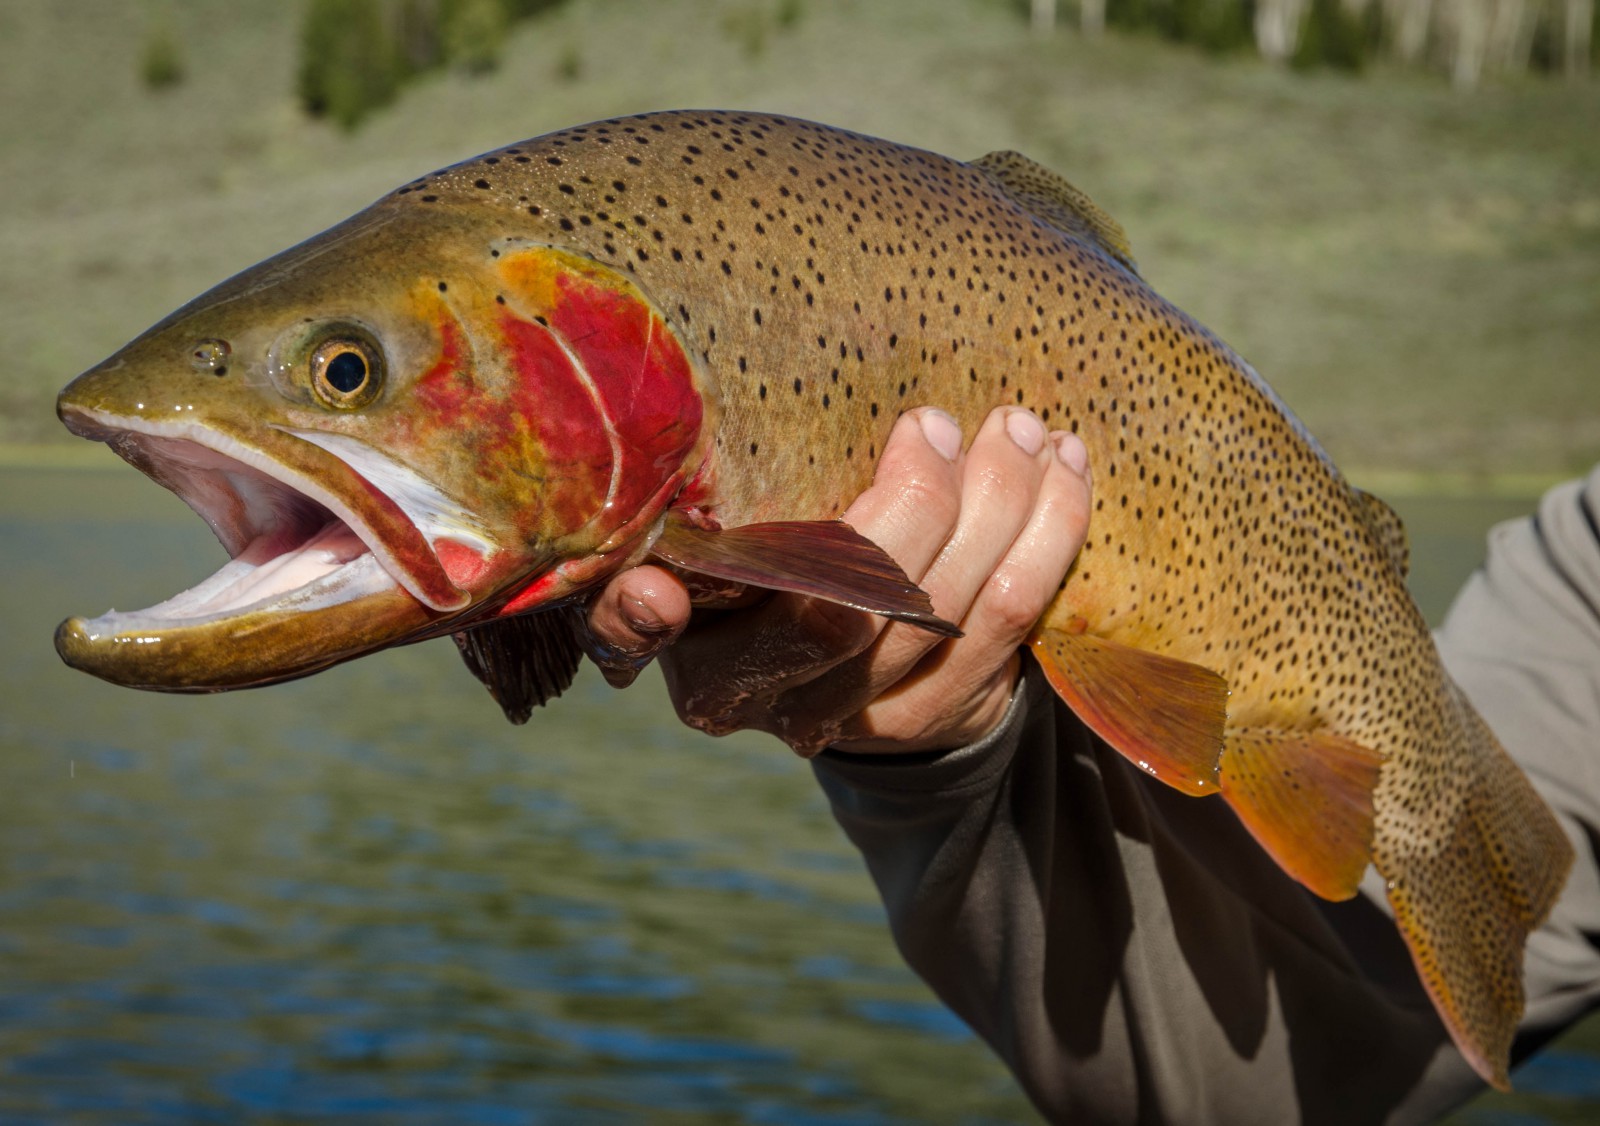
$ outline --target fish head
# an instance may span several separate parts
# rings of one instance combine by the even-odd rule
[[[207,691],[287,680],[388,645],[452,632],[499,615],[529,611],[568,598],[638,556],[701,452],[704,407],[700,373],[662,314],[629,277],[580,254],[486,226],[469,212],[399,207],[388,201],[218,286],[170,316],[62,390],[57,412],[70,431],[107,445],[190,505],[208,523],[232,558],[213,577],[147,610],[67,620],[57,631],[57,650],[68,664],[119,684],[175,691]]]

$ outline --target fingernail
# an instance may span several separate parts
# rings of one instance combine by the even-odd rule
[[[1053,435],[1058,460],[1081,476],[1087,471],[1088,457],[1086,447],[1081,439],[1075,434],[1063,430]]]
[[[621,608],[622,615],[630,627],[642,634],[649,635],[665,632],[667,628],[666,624],[656,612],[645,601],[634,599]]]
[[[962,435],[959,425],[953,417],[942,410],[929,409],[922,412],[919,420],[925,439],[947,460],[952,462],[959,456],[962,445]]]
[[[1006,420],[1006,426],[1008,433],[1017,446],[1030,455],[1036,455],[1042,448],[1047,436],[1043,423],[1030,411],[1018,409],[1011,411]]]

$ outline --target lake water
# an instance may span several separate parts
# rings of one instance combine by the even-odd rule
[[[655,675],[618,694],[587,670],[571,693],[521,728],[508,726],[445,641],[384,653],[290,686],[214,697],[166,697],[112,688],[60,666],[49,639],[62,616],[154,603],[215,569],[222,552],[189,511],[132,472],[0,470],[0,662],[0,1123],[579,1123],[664,1122],[848,1123],[1037,1121],[1005,1073],[898,961],[861,863],[835,827],[802,762],[758,736],[712,741],[678,727]],[[1520,1094],[1482,1100],[1456,1118],[1461,1125],[1590,1122],[1600,1113],[1600,1036],[1584,1026],[1516,1076]],[[1397,504],[1413,529],[1419,599],[1435,619],[1480,556],[1483,529],[1531,502],[1451,500]]]

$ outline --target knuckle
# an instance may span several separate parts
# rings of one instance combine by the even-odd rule
[[[1020,515],[1031,509],[1038,484],[1033,475],[1008,466],[990,464],[980,467],[972,487],[981,512],[1002,512],[1012,515]]]
[[[1029,584],[1019,581],[1019,577],[1003,569],[989,578],[985,598],[984,631],[996,640],[1013,646],[1024,637],[1042,614],[1047,600],[1039,597]]]
[[[918,474],[905,481],[902,487],[902,504],[921,522],[937,527],[946,532],[955,526],[960,514],[960,500],[958,491],[947,481],[934,480],[930,474]]]

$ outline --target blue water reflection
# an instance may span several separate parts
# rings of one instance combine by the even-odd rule
[[[221,559],[198,520],[131,473],[44,474],[0,472],[0,609],[9,637],[0,662],[0,1123],[544,1123],[721,1122],[865,1124],[912,1122],[1017,1123],[1037,1120],[1002,1069],[899,963],[862,864],[838,833],[803,764],[762,738],[700,739],[677,725],[655,679],[618,695],[591,676],[525,728],[510,728],[444,642],[381,655],[279,689],[179,699],[113,689],[62,668],[49,650],[50,631],[63,614],[148,604],[199,578]],[[1563,1100],[1599,1099],[1591,1055],[1554,1052],[1518,1073],[1523,1089]]]

